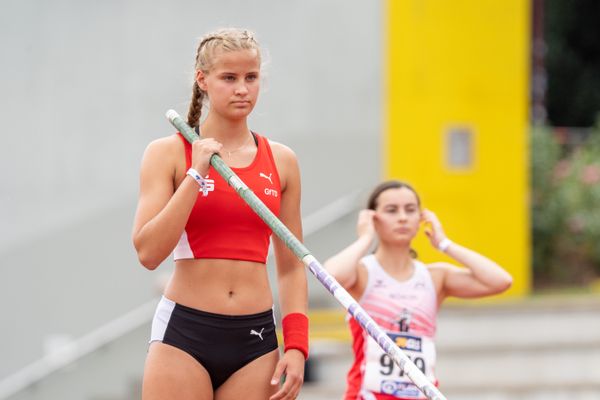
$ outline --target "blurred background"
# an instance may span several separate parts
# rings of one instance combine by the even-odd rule
[[[130,237],[137,196],[140,158],[150,140],[174,133],[163,115],[170,107],[186,115],[193,81],[194,56],[199,37],[218,27],[237,26],[255,30],[266,58],[262,96],[250,120],[252,129],[293,148],[301,165],[303,190],[302,210],[306,245],[321,262],[355,238],[355,218],[370,191],[381,179],[396,178],[412,182],[426,207],[436,211],[450,237],[491,257],[512,273],[515,283],[507,294],[483,301],[449,301],[441,310],[438,334],[440,388],[449,399],[600,399],[600,23],[600,2],[593,0],[421,0],[187,1],[2,0],[0,18],[0,112],[3,128],[0,139],[0,299],[5,316],[0,323],[0,399],[124,400],[138,398],[151,318],[163,285],[173,267],[170,259],[152,273],[139,266]],[[340,399],[351,360],[350,343],[342,309],[310,275],[311,352],[302,399]],[[424,262],[444,259],[420,236],[415,247]]]

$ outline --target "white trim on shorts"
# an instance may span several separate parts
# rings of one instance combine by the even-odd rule
[[[176,304],[175,302],[169,299],[164,296],[162,296],[156,310],[152,321],[151,336],[149,343],[156,341],[162,342],[174,308]]]

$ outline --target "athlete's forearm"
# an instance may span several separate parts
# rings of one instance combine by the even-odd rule
[[[324,266],[331,275],[346,289],[352,286],[356,280],[357,274],[357,267],[360,260],[366,255],[370,248],[373,240],[369,235],[364,235],[359,237],[356,241],[337,254],[325,261]]]
[[[495,262],[488,258],[472,250],[453,242],[447,249],[446,253],[460,264],[468,268],[471,272],[473,277],[478,281],[487,287],[496,291],[502,291],[511,285],[512,281],[511,275]]]
[[[302,262],[296,260],[287,263],[287,266],[282,266],[278,268],[278,284],[281,312],[282,316],[292,313],[301,313],[306,314],[308,309],[308,295],[306,270]]]
[[[284,267],[282,264],[278,269],[278,281],[280,305],[281,309],[284,350],[286,353],[290,350],[295,350],[299,351],[303,354],[304,358],[308,357],[309,350],[308,335],[309,324],[307,315],[308,309],[308,294],[305,268],[302,262],[289,260]]]

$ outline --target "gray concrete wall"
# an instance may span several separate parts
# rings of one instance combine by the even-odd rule
[[[0,332],[0,379],[43,355],[44,338],[56,334],[77,337],[155,296],[155,282],[162,272],[150,273],[139,267],[129,239],[136,198],[138,167],[146,143],[173,131],[163,116],[169,107],[186,114],[191,85],[193,61],[198,36],[220,26],[242,26],[255,30],[269,56],[261,99],[251,119],[252,128],[295,149],[303,174],[303,211],[305,215],[356,188],[369,187],[380,177],[380,151],[382,124],[382,13],[380,2],[334,0],[258,1],[226,0],[217,2],[183,1],[2,0],[0,16],[0,122],[0,300],[5,314]],[[169,272],[169,261],[160,270]]]

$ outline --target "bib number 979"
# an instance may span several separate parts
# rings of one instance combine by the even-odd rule
[[[384,353],[380,358],[380,364],[381,368],[379,372],[385,376],[391,376],[396,368],[397,367],[399,371],[398,376],[403,377],[405,372],[398,366],[394,363],[392,359],[388,354]],[[422,357],[418,356],[406,355],[416,366],[420,370],[425,374],[426,368],[425,361]]]

